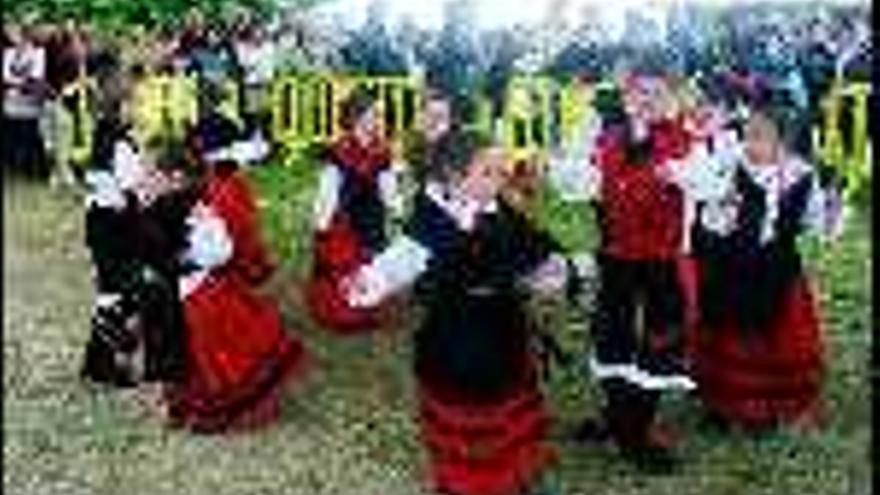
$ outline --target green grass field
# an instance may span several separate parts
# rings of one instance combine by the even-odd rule
[[[70,192],[52,191],[47,187],[6,181],[4,185],[4,362],[5,493],[16,495],[224,495],[315,494],[388,495],[420,494],[423,458],[414,421],[408,325],[382,339],[334,339],[312,325],[290,295],[307,268],[310,236],[308,227],[314,170],[307,162],[255,170],[252,177],[263,206],[266,237],[285,264],[272,287],[290,329],[304,338],[318,364],[300,391],[286,399],[282,422],[257,434],[207,437],[166,430],[137,403],[132,392],[108,391],[87,386],[78,379],[81,352],[88,335],[88,317],[92,295],[87,254],[83,246],[83,201]],[[832,247],[805,246],[821,292],[825,316],[829,373],[825,393],[830,422],[820,431],[808,434],[781,431],[756,438],[725,436],[700,426],[700,406],[690,397],[670,396],[663,403],[664,412],[686,435],[682,453],[686,462],[681,472],[664,478],[639,475],[607,450],[563,445],[563,458],[556,475],[565,495],[746,495],[759,494],[862,495],[870,492],[869,424],[870,262],[869,214],[863,213],[853,219],[843,240]],[[546,389],[562,432],[598,404],[595,389],[574,369],[557,372]],[[583,248],[590,245],[589,216],[550,199],[542,217],[569,246]],[[585,339],[583,325],[556,314],[554,329],[565,347],[579,351]]]

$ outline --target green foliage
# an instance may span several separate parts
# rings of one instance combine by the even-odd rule
[[[6,14],[9,19],[35,18],[46,22],[60,22],[70,18],[87,22],[101,30],[114,31],[134,25],[139,25],[147,27],[178,26],[185,18],[187,13],[192,10],[199,10],[210,21],[231,19],[238,12],[247,11],[261,18],[268,18],[275,14],[281,6],[279,0],[158,0],[138,1],[116,0],[22,0],[9,3],[6,7]],[[318,2],[314,0],[298,0],[284,4],[294,6],[309,6]]]
[[[317,162],[307,153],[293,155],[285,160],[280,159],[250,171],[249,177],[259,202],[266,240],[282,263],[296,271],[305,269],[307,263],[309,247],[312,192],[317,182]]]

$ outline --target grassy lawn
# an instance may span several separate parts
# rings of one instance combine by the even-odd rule
[[[318,362],[301,391],[287,398],[282,423],[256,434],[221,437],[201,437],[165,430],[137,404],[131,392],[109,392],[84,385],[77,376],[88,328],[88,314],[92,291],[83,239],[81,198],[41,186],[4,182],[4,403],[5,453],[4,490],[13,495],[186,495],[348,494],[355,495],[420,494],[423,461],[413,414],[408,324],[377,339],[333,339],[310,323],[292,294],[307,269],[310,236],[308,226],[315,169],[308,161],[254,170],[251,177],[263,204],[267,238],[284,264],[273,288],[291,330],[302,336]],[[829,373],[825,392],[830,422],[822,431],[805,435],[782,431],[758,438],[729,437],[700,427],[700,406],[690,397],[670,396],[664,403],[664,414],[680,425],[687,438],[682,452],[687,462],[679,475],[661,478],[639,476],[607,450],[564,445],[558,476],[564,495],[706,494],[719,495],[785,494],[858,495],[870,493],[869,439],[870,249],[869,214],[856,215],[841,243],[823,250],[809,244],[810,266],[821,289],[826,327]],[[562,431],[597,405],[596,391],[575,368],[556,372],[546,387]],[[588,248],[592,236],[582,228],[590,216],[549,199],[542,218],[572,247]],[[584,322],[556,315],[554,328],[564,346],[575,352],[585,344]]]

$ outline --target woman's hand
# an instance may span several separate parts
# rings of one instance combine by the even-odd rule
[[[568,278],[568,267],[565,259],[560,254],[553,254],[528,277],[528,283],[532,289],[542,295],[548,296],[560,292],[565,288]]]
[[[341,284],[342,293],[344,294],[349,304],[354,307],[369,307],[377,305],[381,301],[384,285],[381,279],[368,269],[362,269],[349,276],[342,279]]]

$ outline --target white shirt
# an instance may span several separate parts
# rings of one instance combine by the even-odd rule
[[[3,49],[3,81],[7,86],[4,95],[4,112],[7,116],[21,118],[38,118],[41,112],[42,102],[40,96],[20,86],[29,80],[40,81],[45,80],[46,62],[45,48],[30,44],[17,45]]]
[[[350,305],[366,307],[374,306],[389,295],[409,286],[427,269],[433,254],[430,250],[411,237],[400,235],[386,249],[356,273],[354,278],[363,284],[359,291],[348,295]],[[480,203],[452,195],[445,194],[441,185],[434,183],[427,183],[425,194],[454,220],[460,229],[466,231],[472,231],[479,215],[496,212],[499,208],[497,202]],[[525,282],[540,291],[558,290],[565,281],[567,268],[564,259],[555,254],[534,272],[525,277]]]
[[[275,49],[273,44],[269,41],[255,42],[241,42],[236,45],[236,53],[239,62],[244,70],[244,83],[247,85],[255,85],[270,83],[274,75],[275,57]]]
[[[125,191],[136,193],[141,200],[143,187],[147,180],[147,172],[140,155],[134,147],[128,141],[120,140],[114,146],[111,170],[107,171],[89,171],[86,175],[86,182],[92,187],[86,199],[88,205],[106,208],[121,209],[125,207]]]
[[[199,203],[194,208],[186,222],[189,227],[188,238],[188,248],[183,255],[183,259],[201,268],[200,269],[181,278],[180,283],[180,290],[181,298],[184,299],[195,291],[206,279],[212,270],[227,263],[232,256],[234,247],[226,225],[222,218],[209,207]]]

